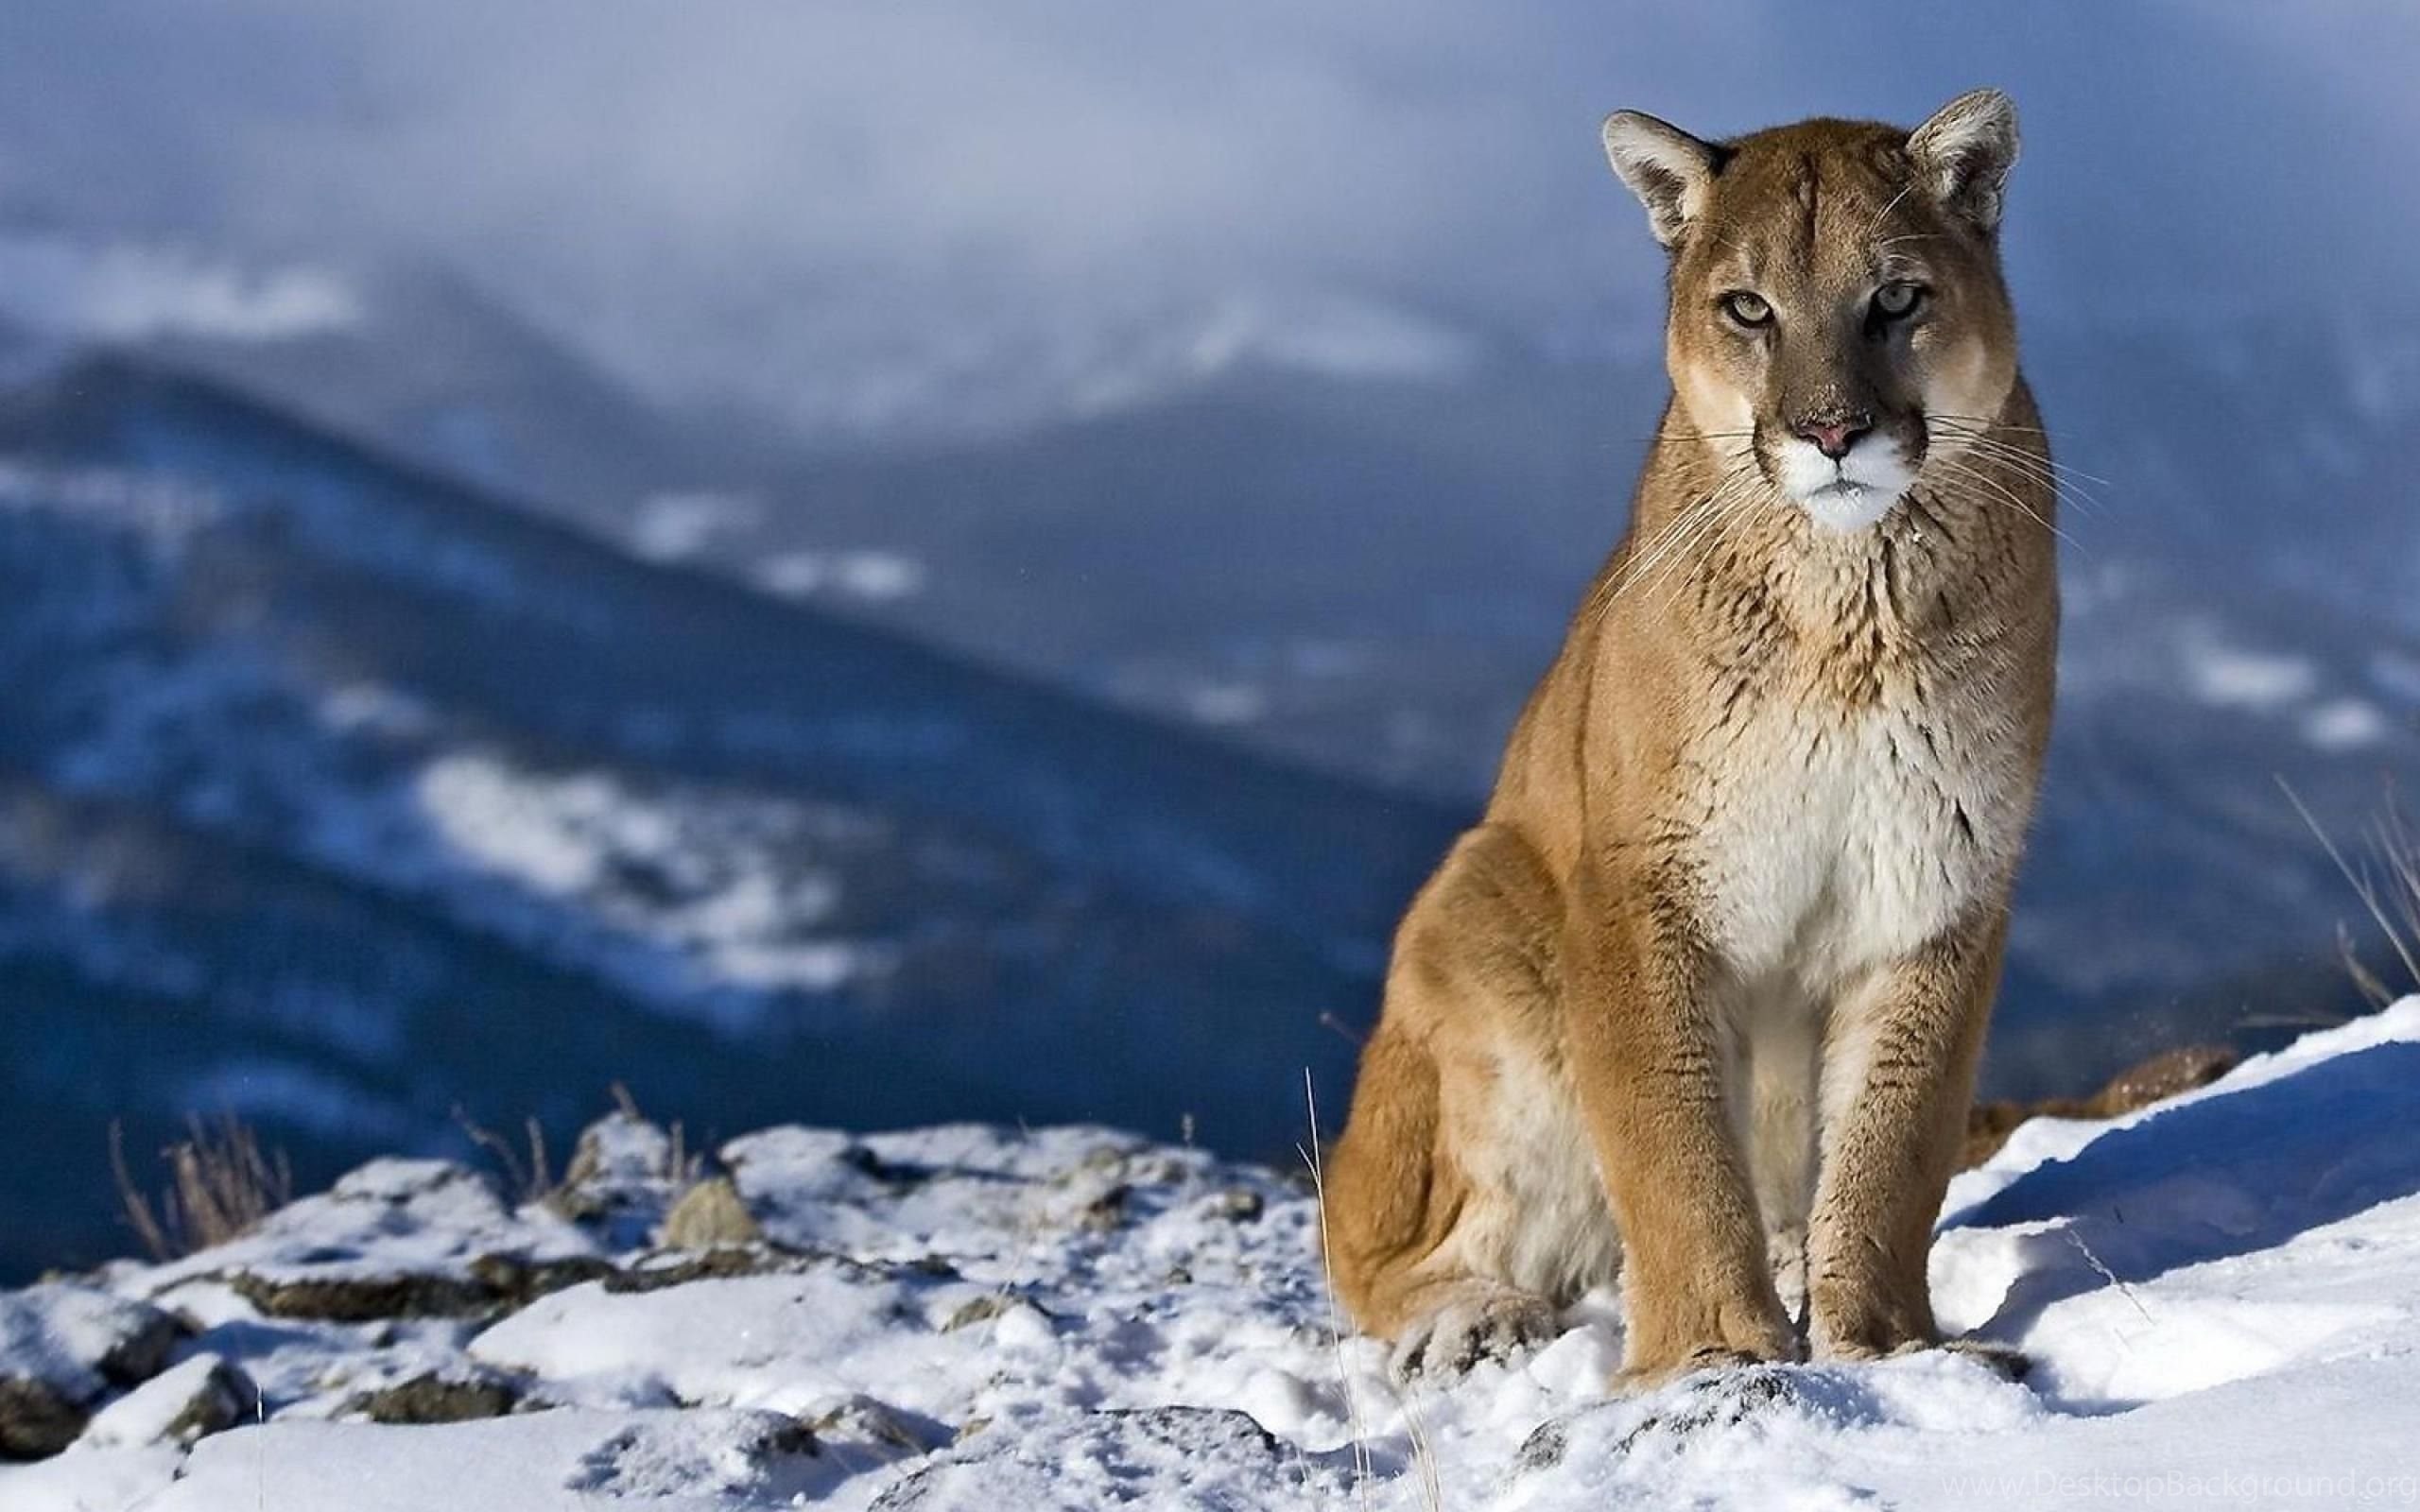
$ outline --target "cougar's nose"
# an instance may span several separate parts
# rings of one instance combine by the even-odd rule
[[[1858,438],[1873,429],[1870,420],[1863,416],[1842,416],[1833,415],[1798,422],[1792,429],[1798,437],[1812,443],[1828,458],[1838,460],[1845,456]]]

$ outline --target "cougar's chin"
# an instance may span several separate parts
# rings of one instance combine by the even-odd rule
[[[1797,501],[1804,512],[1818,524],[1840,533],[1851,533],[1872,526],[1889,513],[1900,496],[1900,491],[1839,482],[1801,497]]]
[[[1781,449],[1777,458],[1780,487],[1817,524],[1844,533],[1867,528],[1886,516],[1914,479],[1897,442],[1878,438],[1860,442],[1844,458],[1831,459],[1808,442],[1793,440]]]

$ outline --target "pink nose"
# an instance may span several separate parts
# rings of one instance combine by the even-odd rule
[[[1871,429],[1871,425],[1860,421],[1829,421],[1819,422],[1804,422],[1793,428],[1799,437],[1811,442],[1828,458],[1837,460],[1845,456],[1858,439]]]

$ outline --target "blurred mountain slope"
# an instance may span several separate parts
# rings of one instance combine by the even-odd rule
[[[1453,825],[1447,811],[1286,767],[685,572],[648,565],[195,380],[122,358],[77,365],[0,402],[0,663],[13,709],[0,734],[0,971],[10,982],[8,1131],[60,1152],[10,1211],[70,1207],[87,1238],[102,1206],[101,1126],[119,1112],[152,1142],[188,1107],[246,1112],[324,1164],[384,1142],[438,1139],[457,1101],[491,1122],[588,1106],[610,1080],[731,1126],[786,1108],[872,1125],[940,1116],[1101,1117],[1271,1150],[1291,1139],[1305,1065],[1340,1089],[1353,1046],[1322,1018],[1367,1019],[1386,928]],[[19,1262],[60,1252],[29,1230]]]

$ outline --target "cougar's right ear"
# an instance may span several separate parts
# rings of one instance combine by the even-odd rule
[[[2019,153],[2019,138],[2014,105],[2006,94],[1993,88],[1971,91],[1949,103],[1910,134],[1906,147],[1922,180],[1945,208],[1964,216],[1986,233],[1996,231],[2001,212],[2003,185]]]
[[[1668,248],[1677,244],[1688,222],[1703,212],[1713,180],[1723,159],[1721,149],[1655,117],[1637,112],[1620,111],[1607,117],[1602,126],[1603,145],[1614,170],[1646,206],[1656,239]]]

